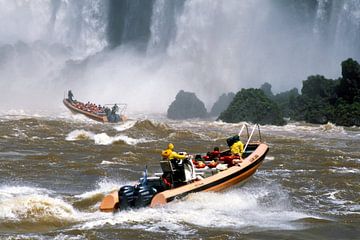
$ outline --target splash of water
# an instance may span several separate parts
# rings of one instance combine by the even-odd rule
[[[61,199],[50,197],[51,191],[44,189],[30,187],[14,186],[2,186],[0,189],[0,200],[1,198],[0,207],[0,220],[3,222],[11,222],[16,223],[16,222],[32,224],[36,224],[41,223],[50,225],[63,226],[78,220],[76,218],[77,212],[72,206]]]
[[[93,139],[94,139],[95,134],[91,132],[82,129],[80,130],[75,130],[69,133],[65,139],[68,141],[84,140]]]
[[[170,203],[163,207],[159,208],[144,208],[136,210],[123,211],[114,216],[108,216],[104,215],[100,218],[85,223],[81,225],[81,229],[91,229],[108,224],[115,225],[121,225],[132,228],[139,228],[157,232],[173,232],[179,234],[189,235],[194,233],[192,225],[213,229],[220,228],[225,228],[236,229],[236,231],[245,232],[251,231],[251,226],[261,225],[262,227],[272,229],[296,229],[302,227],[291,223],[292,221],[308,217],[310,216],[303,213],[292,209],[288,204],[286,196],[279,194],[272,198],[270,188],[259,188],[253,191],[246,189],[238,189],[223,193],[199,193],[193,194],[182,200]]]

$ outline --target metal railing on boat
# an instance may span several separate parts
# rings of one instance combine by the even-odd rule
[[[106,107],[110,107],[110,108],[115,105],[117,105],[119,114],[124,114],[127,108],[127,104],[125,103],[114,103],[110,104],[108,103],[103,105]]]
[[[243,124],[240,130],[238,135],[239,135],[240,138],[241,136],[241,135],[244,129],[246,129],[247,137],[247,141],[244,148],[244,152],[245,152],[250,142],[256,128],[258,129],[259,140],[260,142],[262,141],[260,129],[260,125],[258,124],[254,124],[253,128],[252,129],[250,135],[249,133],[249,129],[250,125],[246,124]]]

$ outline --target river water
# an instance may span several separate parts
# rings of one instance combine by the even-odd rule
[[[158,165],[161,150],[170,142],[175,143],[175,150],[193,153],[207,152],[215,146],[226,149],[226,137],[237,134],[242,124],[230,124],[208,120],[171,121],[159,114],[133,114],[128,121],[118,124],[100,124],[79,115],[72,115],[63,108],[57,117],[49,113],[28,114],[20,111],[2,113],[0,117],[0,239],[172,239],[360,239],[360,207],[360,127],[345,128],[331,124],[315,125],[300,123],[290,123],[285,126],[261,126],[262,139],[266,141],[270,149],[262,166],[246,184],[220,193],[197,193],[158,208],[145,208],[114,213],[102,213],[97,209],[104,195],[124,184],[131,184],[141,177],[146,164],[150,173],[161,171]]]

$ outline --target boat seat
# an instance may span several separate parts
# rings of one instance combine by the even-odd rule
[[[162,161],[160,161],[160,165],[163,172],[164,173],[174,173],[176,171],[171,162],[172,161],[166,160]]]

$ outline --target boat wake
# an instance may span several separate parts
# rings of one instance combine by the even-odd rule
[[[141,229],[153,232],[164,232],[176,234],[189,235],[195,234],[203,228],[211,231],[215,231],[226,228],[245,233],[259,230],[259,226],[262,229],[284,229],[289,230],[303,228],[301,224],[295,222],[299,220],[314,217],[293,208],[285,193],[277,192],[281,189],[274,189],[268,186],[264,187],[255,187],[250,185],[245,188],[237,188],[227,192],[222,193],[208,192],[201,192],[192,194],[183,199],[175,201],[161,207],[153,208],[144,208],[121,211],[115,214],[106,214],[98,212],[94,213],[97,217],[90,217],[93,219],[80,224],[79,228],[84,229],[94,229],[109,224],[121,228]],[[83,197],[96,194],[97,190],[93,192],[83,195]]]

